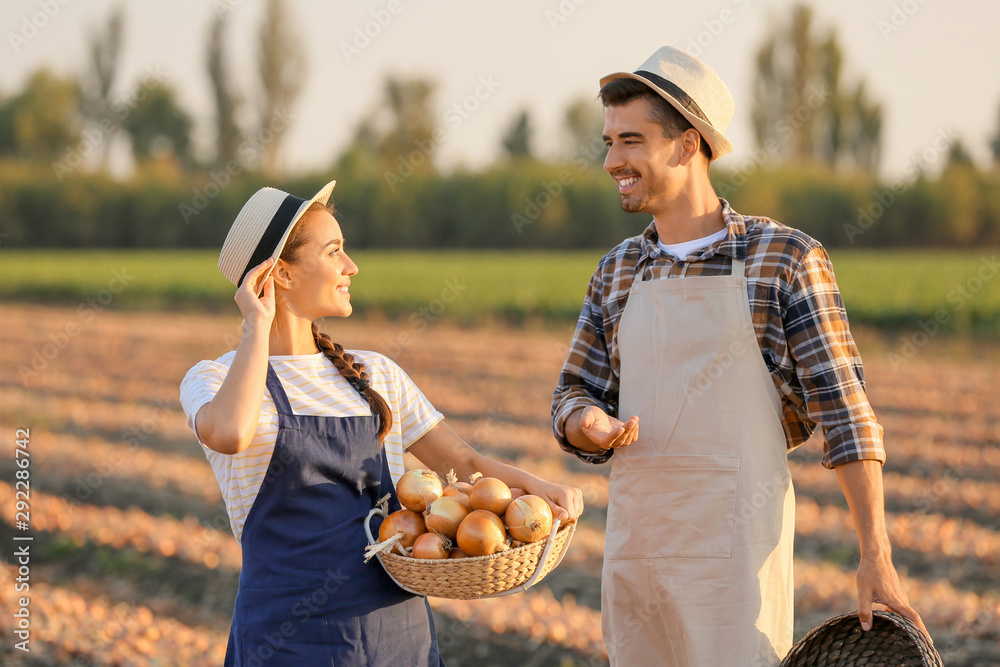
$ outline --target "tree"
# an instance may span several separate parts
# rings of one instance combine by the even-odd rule
[[[365,118],[355,129],[351,142],[343,152],[337,157],[333,168],[335,173],[342,174],[365,175],[371,176],[376,174],[379,168],[378,138],[369,118]]]
[[[191,117],[178,105],[174,91],[165,83],[157,82],[147,89],[147,94],[138,102],[123,122],[123,127],[131,137],[133,155],[137,163],[172,155],[183,167],[190,167],[192,160],[190,135],[192,124]]]
[[[262,165],[265,174],[271,177],[279,175],[282,169],[281,149],[289,124],[284,120],[300,91],[305,78],[306,61],[301,42],[292,29],[294,23],[284,0],[268,0],[260,33],[259,71],[262,90],[260,110],[260,128],[269,128],[274,138],[263,146]]]
[[[79,89],[76,81],[55,76],[47,69],[43,68],[38,70],[30,77],[21,93],[0,104],[0,130],[4,136],[0,141],[0,152],[30,160],[47,161],[56,159],[65,149],[78,143],[81,136],[81,120],[79,116]]]
[[[996,131],[990,143],[990,148],[995,166],[1000,166],[1000,107],[998,107],[997,126]]]
[[[0,94],[0,156],[16,155],[17,151],[17,146],[14,133],[15,123],[15,115],[16,109],[12,100]]]
[[[931,243],[969,245],[975,243],[982,230],[983,218],[987,213],[987,193],[984,180],[975,165],[971,154],[960,139],[955,139],[948,147],[947,161],[939,179],[934,186],[940,193],[942,201],[946,202],[943,215],[934,220],[935,228],[929,235]]]
[[[236,158],[237,150],[242,139],[242,134],[236,119],[236,112],[241,100],[232,83],[232,73],[225,55],[225,33],[228,14],[217,14],[210,31],[207,53],[207,67],[212,87],[215,106],[216,148],[215,161],[216,165],[225,165]]]
[[[514,119],[502,138],[502,146],[507,155],[512,159],[532,159],[533,153],[531,146],[532,140],[532,129],[528,110],[522,110]]]
[[[816,162],[832,166],[843,165],[874,172],[880,158],[882,106],[870,98],[863,80],[855,85],[851,93],[846,93],[841,78],[843,58],[835,31],[831,29],[822,37],[815,35],[812,9],[800,4],[794,8],[789,22],[778,29],[758,50],[756,56],[756,75],[754,80],[752,121],[758,146],[782,160],[794,162]]]
[[[580,97],[569,104],[564,115],[564,125],[569,141],[569,154],[572,159],[578,156],[582,156],[590,163],[599,164],[603,161],[605,153],[602,139],[604,118],[603,108],[598,100],[587,97]]]
[[[967,167],[974,167],[974,161],[971,154],[960,139],[956,139],[950,143],[948,150],[946,166],[952,166],[959,165]]]
[[[434,147],[433,135],[435,129],[431,104],[436,86],[431,80],[419,78],[407,79],[391,76],[386,79],[384,89],[385,101],[390,114],[388,131],[382,133],[378,140],[379,152],[383,160],[393,162],[400,157],[407,156],[415,150],[420,151],[425,158],[420,161],[428,167],[432,166]],[[374,126],[370,128],[362,128],[364,132],[370,132],[378,136],[377,130]]]
[[[434,117],[432,105],[436,84],[429,79],[388,76],[383,85],[383,97],[358,125],[351,143],[340,158],[341,163],[367,168],[373,165],[398,172],[403,176],[413,172],[432,170],[436,149]]]
[[[877,171],[881,155],[882,106],[868,96],[865,82],[860,82],[848,104],[847,120],[849,124],[843,129],[843,151],[856,168],[871,172]],[[839,151],[830,156],[835,160],[841,152]]]
[[[112,142],[118,130],[118,120],[112,110],[111,92],[118,69],[123,39],[124,13],[124,6],[119,4],[111,13],[102,29],[92,31],[88,42],[89,58],[89,67],[80,78],[81,98],[81,114],[91,127],[100,127],[102,139],[100,143],[100,160],[102,165],[106,165]]]

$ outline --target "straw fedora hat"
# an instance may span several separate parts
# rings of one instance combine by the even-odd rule
[[[223,275],[238,287],[250,270],[269,258],[276,258],[280,255],[291,230],[309,207],[316,202],[327,205],[336,181],[330,181],[315,196],[307,200],[270,187],[261,188],[246,202],[233,224],[225,240],[220,254],[218,266]]]
[[[604,77],[599,81],[602,88],[608,83],[618,79],[629,78],[645,83],[672,105],[698,130],[711,149],[713,161],[732,151],[732,145],[724,134],[734,114],[735,108],[733,97],[725,84],[717,74],[703,62],[684,52],[669,46],[664,46],[658,50],[634,72],[617,72]]]

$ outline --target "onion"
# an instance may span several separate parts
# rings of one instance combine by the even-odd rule
[[[402,536],[393,549],[403,553],[403,548],[411,547],[414,543],[418,536],[427,532],[423,517],[414,511],[404,509],[391,513],[383,522],[379,530],[379,541],[382,542],[392,537],[398,532],[403,532]]]
[[[443,496],[452,497],[458,500],[468,509],[469,505],[469,499],[467,493],[458,487],[457,477],[452,468],[447,475],[448,484],[443,491]],[[465,483],[465,486],[471,489],[471,485]]]
[[[460,549],[470,556],[478,556],[489,555],[504,550],[506,537],[506,532],[503,523],[497,515],[485,510],[474,510],[462,521],[457,533],[457,542]]]
[[[464,558],[470,557],[458,548],[453,548],[450,553],[449,558],[453,559]]]
[[[401,504],[406,508],[418,512],[426,511],[427,506],[443,494],[443,486],[436,474],[428,470],[420,469],[415,469],[407,472],[401,477],[397,485],[397,495]]]
[[[471,490],[473,486],[472,484],[465,482],[457,482],[454,486],[460,491],[468,495]]]
[[[473,510],[487,510],[499,516],[503,515],[512,499],[510,488],[501,480],[494,478],[482,478],[477,481],[469,494],[470,502],[469,507]]]
[[[425,523],[428,530],[441,534],[451,540],[455,539],[460,524],[469,512],[459,499],[447,496],[443,496],[432,502],[424,516]]]
[[[449,497],[459,501],[467,510],[469,507],[469,496],[465,493],[452,486],[446,486],[442,497]]]
[[[445,559],[449,558],[449,552],[451,544],[449,540],[439,534],[433,533],[425,533],[418,536],[413,544],[412,557],[423,559]]]
[[[525,495],[512,501],[505,514],[505,521],[508,530],[513,539],[528,543],[540,540],[548,536],[552,528],[553,518],[551,508],[545,500],[535,495]]]
[[[528,494],[524,489],[517,487],[512,487],[510,488],[512,500]]]

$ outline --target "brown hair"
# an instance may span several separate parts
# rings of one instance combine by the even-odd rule
[[[605,107],[625,105],[636,99],[641,98],[649,101],[652,114],[652,120],[660,124],[665,138],[674,139],[687,130],[693,128],[692,124],[671,104],[647,85],[635,79],[623,78],[611,81],[600,89],[599,98]],[[706,160],[711,161],[711,148],[702,136],[700,142],[700,152],[705,156]]]
[[[342,376],[366,399],[374,414],[380,418],[379,441],[383,441],[392,425],[392,413],[386,401],[373,387],[363,364],[359,362],[338,343],[334,343],[329,335],[320,331],[317,324],[312,322],[312,333],[317,346],[332,362]],[[332,203],[326,205],[315,201],[306,211],[290,232],[280,256],[282,260],[295,264],[298,251],[308,240],[302,222],[309,214],[326,210],[332,215],[336,212]]]

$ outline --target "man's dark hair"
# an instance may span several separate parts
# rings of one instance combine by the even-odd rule
[[[669,139],[674,139],[688,129],[693,129],[692,124],[672,105],[647,85],[637,80],[628,78],[615,79],[602,87],[599,94],[599,98],[605,107],[614,106],[623,106],[638,98],[643,98],[649,100],[653,116],[652,120],[660,124],[662,128],[664,136]],[[700,143],[700,152],[705,156],[707,161],[711,161],[711,149],[702,135]]]

